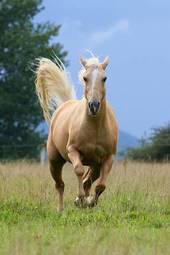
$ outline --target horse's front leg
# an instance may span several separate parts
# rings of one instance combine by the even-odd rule
[[[111,155],[105,159],[101,166],[100,170],[100,174],[99,179],[95,188],[95,193],[94,197],[89,198],[88,202],[88,206],[91,207],[95,206],[96,204],[97,206],[98,199],[99,197],[105,189],[106,188],[106,184],[107,178],[109,174],[113,164],[113,155]]]
[[[73,167],[78,179],[78,195],[75,200],[75,205],[79,207],[84,207],[85,205],[85,193],[83,185],[83,181],[84,169],[83,165],[81,161],[79,152],[72,146],[69,146],[67,150],[68,154],[68,156],[73,166]]]

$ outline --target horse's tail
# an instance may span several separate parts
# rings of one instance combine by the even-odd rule
[[[42,108],[43,110],[44,118],[49,122],[50,122],[52,115],[52,114],[57,107],[58,106],[68,100],[73,99],[76,97],[74,88],[70,82],[68,77],[68,73],[67,73],[63,63],[58,59],[55,59],[56,63],[56,64],[50,60],[46,58],[42,58],[38,60],[38,62],[36,72],[36,82],[35,82],[37,94]]]

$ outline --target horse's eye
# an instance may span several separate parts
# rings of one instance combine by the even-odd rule
[[[107,79],[107,77],[104,77],[103,80],[104,83]]]
[[[83,77],[83,79],[86,83],[87,81],[87,77]]]

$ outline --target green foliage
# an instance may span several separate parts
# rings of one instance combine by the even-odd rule
[[[170,124],[167,125],[163,127],[153,129],[153,132],[151,136],[148,140],[144,141],[142,147],[129,150],[127,154],[128,157],[134,160],[138,160],[157,161],[161,161],[165,160],[166,161],[170,160]]]
[[[60,27],[49,23],[39,24],[34,24],[33,19],[42,9],[41,5],[42,1],[40,0],[2,0],[0,3],[0,83],[0,159],[32,158],[36,157],[39,150],[38,144],[39,146],[42,141],[41,135],[34,131],[42,119],[41,111],[36,98],[34,81],[35,77],[30,69],[30,63],[40,56],[47,57],[51,57],[53,50],[59,58],[64,61],[67,54],[60,43],[52,43],[51,39],[58,35]]]

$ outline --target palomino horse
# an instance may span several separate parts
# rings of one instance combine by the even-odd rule
[[[45,119],[50,122],[50,129],[47,144],[47,149],[50,169],[52,176],[55,181],[55,186],[59,195],[59,211],[63,210],[63,205],[64,183],[62,177],[62,170],[63,166],[67,161],[72,163],[76,175],[78,179],[78,195],[75,201],[75,206],[87,206],[92,207],[97,204],[99,196],[105,189],[106,181],[113,164],[113,157],[116,153],[118,133],[118,129],[114,114],[106,99],[105,91],[106,75],[105,70],[109,62],[107,57],[101,64],[96,56],[89,59],[81,58],[82,68],[80,72],[79,77],[84,86],[84,97],[80,100],[75,100],[75,94],[74,87],[70,84],[67,73],[61,61],[57,60],[58,66],[50,60],[43,58],[39,61],[36,73],[37,77],[36,82],[36,89],[44,114]],[[90,190],[93,182],[98,179],[94,196],[90,196]],[[57,103],[58,107],[51,116],[51,112]],[[84,165],[89,166],[88,170],[84,174]]]

